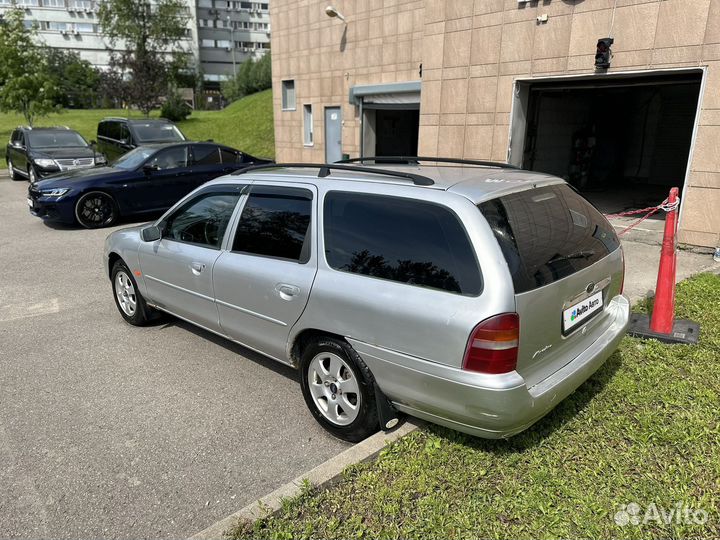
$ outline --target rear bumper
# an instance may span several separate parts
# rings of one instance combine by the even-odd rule
[[[350,341],[372,371],[379,385],[398,410],[413,416],[484,438],[508,438],[526,429],[544,416],[592,375],[617,348],[626,331],[629,322],[630,304],[626,297],[619,295],[610,302],[607,309],[612,310],[613,322],[588,348],[550,376],[530,387],[517,372],[499,375],[489,375],[467,372],[457,368],[425,361],[352,340]]]

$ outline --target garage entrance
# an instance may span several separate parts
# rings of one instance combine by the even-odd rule
[[[401,106],[388,104],[363,103],[363,120],[362,124],[363,140],[362,155],[367,156],[417,156],[419,124],[419,105],[410,107],[406,103]]]
[[[510,162],[525,169],[544,172],[565,178],[605,213],[615,213],[659,204],[666,197],[670,186],[684,186],[698,107],[702,76],[701,69],[681,72],[659,72],[629,75],[519,81],[514,104]],[[655,218],[665,219],[661,211]]]
[[[357,106],[361,122],[360,135],[360,154],[367,157],[380,156],[417,156],[418,145],[421,81],[410,81],[405,82],[355,86],[350,88],[350,103]]]

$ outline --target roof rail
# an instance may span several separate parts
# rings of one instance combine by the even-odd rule
[[[235,175],[240,175],[249,172],[260,170],[282,168],[318,168],[318,178],[323,178],[329,176],[332,170],[336,170],[356,172],[386,176],[411,180],[416,185],[427,186],[434,185],[434,181],[428,177],[417,174],[385,169],[365,167],[340,163],[326,164],[290,163],[271,163],[254,165],[244,168],[233,173]]]
[[[520,169],[507,163],[488,161],[441,157],[396,156],[371,156],[346,159],[336,162],[338,163],[362,163],[369,162],[380,163],[413,164],[417,165],[421,162],[452,163],[464,165],[470,165],[513,169]]]

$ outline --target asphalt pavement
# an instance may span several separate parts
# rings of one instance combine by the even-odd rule
[[[171,318],[153,326],[137,329],[126,324],[117,312],[102,264],[102,243],[112,229],[92,230],[49,226],[29,214],[26,202],[27,181],[14,182],[2,175],[0,185],[0,538],[177,538],[191,535],[350,447],[324,433],[306,410],[295,371],[183,322]]]

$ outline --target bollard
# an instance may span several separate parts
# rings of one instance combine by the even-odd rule
[[[663,207],[666,211],[664,231],[652,316],[649,318],[646,314],[632,313],[628,333],[634,337],[651,338],[667,343],[678,343],[693,344],[697,343],[699,336],[699,325],[692,321],[674,319],[676,280],[678,215],[679,201],[678,197],[679,191],[677,187],[673,187],[670,191],[667,202]]]

